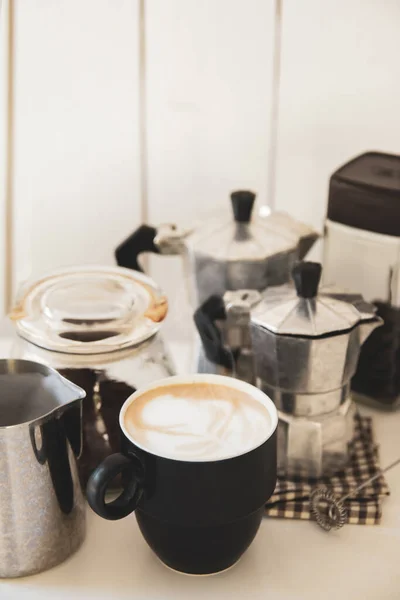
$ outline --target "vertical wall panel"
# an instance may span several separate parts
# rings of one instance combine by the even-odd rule
[[[266,202],[268,153],[269,147],[274,11],[274,0],[146,0],[148,176],[149,218],[154,222],[177,221],[181,223],[199,222],[216,212],[229,211],[229,192],[236,188],[249,188],[257,190],[260,202]],[[152,261],[152,273],[167,291],[172,303],[170,327],[177,336],[190,321],[190,312],[187,303],[180,303],[186,292],[182,284],[182,270],[178,260],[155,257]]]
[[[364,151],[376,149],[400,154],[400,86],[398,60],[400,53],[400,4],[395,0],[384,0],[380,2],[365,2],[361,0],[331,0],[323,2],[316,0],[283,0],[282,56],[277,181],[277,206],[289,210],[295,215],[321,227],[325,213],[329,176],[342,162]]]
[[[10,41],[9,32],[9,3],[5,1],[0,0],[0,319],[6,309],[6,290],[8,283],[8,275],[7,268],[8,264],[7,239],[7,217],[8,159],[8,84],[9,50]]]
[[[58,266],[79,263],[112,263],[114,248],[126,231],[126,222],[136,226],[140,221],[140,190],[138,116],[138,0],[15,0],[15,101],[14,178],[14,273],[16,282]]]

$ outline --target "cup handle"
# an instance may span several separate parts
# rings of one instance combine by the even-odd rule
[[[143,469],[137,458],[117,453],[107,457],[93,472],[90,476],[87,485],[86,493],[88,502],[93,511],[103,518],[110,520],[116,520],[124,518],[136,509],[143,495],[143,476],[141,472]],[[124,488],[120,495],[114,500],[108,503],[105,502],[105,496],[108,486],[117,475],[123,475]]]

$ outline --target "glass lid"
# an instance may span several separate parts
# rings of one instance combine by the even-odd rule
[[[252,311],[252,322],[261,326],[277,334],[315,337],[343,332],[352,328],[361,321],[375,318],[375,306],[365,302],[359,295],[341,293],[331,288],[318,290],[322,269],[319,263],[307,262],[303,261],[296,264],[292,272],[294,286],[289,284],[269,288],[262,294],[262,299]]]
[[[96,354],[113,351],[136,345],[146,340],[156,333],[167,313],[167,299],[154,281],[141,273],[118,267],[83,266],[60,270],[24,287],[15,307],[10,316],[15,321],[19,335],[38,346],[54,351],[78,354]]]
[[[266,217],[260,217],[252,215],[256,195],[249,191],[238,191],[231,194],[233,218],[228,216],[224,219],[210,219],[202,226],[197,227],[188,239],[187,244],[195,253],[210,256],[215,260],[226,261],[264,261],[271,257],[282,254],[287,254],[298,249],[301,255],[305,255],[319,235],[310,228],[292,218],[284,213],[272,213]]]

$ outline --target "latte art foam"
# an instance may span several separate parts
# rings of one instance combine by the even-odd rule
[[[157,455],[188,461],[218,460],[245,453],[261,444],[268,436],[271,425],[270,415],[266,407],[259,401],[243,391],[223,385],[202,383],[176,384],[166,385],[150,390],[137,398],[129,405],[124,416],[125,429],[132,439],[140,446]]]

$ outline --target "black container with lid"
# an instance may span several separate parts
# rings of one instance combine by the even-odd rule
[[[336,283],[352,292],[361,293],[366,299],[377,304],[378,313],[385,321],[384,326],[374,331],[362,348],[357,371],[351,385],[357,398],[387,408],[400,407],[400,156],[375,152],[367,152],[346,163],[333,174],[330,179],[327,218],[325,225],[324,266],[324,283]]]
[[[400,156],[372,152],[368,152],[356,158],[342,166],[331,176],[330,183],[327,218],[332,221],[363,230],[394,236],[400,236]]]

